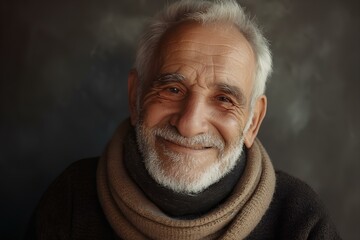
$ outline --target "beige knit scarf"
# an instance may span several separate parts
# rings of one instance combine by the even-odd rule
[[[271,201],[275,187],[275,174],[269,157],[259,141],[255,141],[252,147],[248,150],[246,167],[243,174],[230,197],[223,203],[208,213],[198,218],[190,220],[175,219],[168,216],[149,200],[131,179],[124,168],[123,159],[123,143],[130,126],[127,120],[118,129],[109,143],[105,152],[101,158],[97,172],[97,186],[99,199],[107,219],[118,236],[122,239],[165,239],[244,239],[255,227],[260,221]]]

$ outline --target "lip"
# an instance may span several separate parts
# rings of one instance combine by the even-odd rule
[[[173,151],[180,152],[188,154],[193,153],[193,154],[198,153],[203,153],[212,149],[213,149],[212,147],[196,146],[197,145],[193,146],[181,145],[179,144],[163,138],[161,137],[157,137],[158,140],[164,147]]]

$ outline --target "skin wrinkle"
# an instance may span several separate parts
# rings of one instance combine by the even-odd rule
[[[246,98],[244,94],[241,89],[235,86],[229,85],[225,83],[222,83],[218,84],[214,84],[209,86],[210,89],[214,86],[216,86],[219,90],[223,92],[231,95],[234,96],[238,103],[239,104],[236,105],[241,106],[246,104]],[[161,74],[159,78],[158,78],[154,81],[153,86],[157,86],[157,84],[161,84],[163,83],[165,84],[173,82],[179,82],[184,81],[187,79],[182,74],[176,73],[163,73],[165,74]]]
[[[206,70],[201,70],[207,68],[203,64],[198,62],[198,61],[186,59],[187,61],[184,65],[188,68],[190,68],[193,72],[191,76],[195,75],[197,80],[201,73],[202,72]],[[172,50],[175,48],[171,48],[167,45],[167,44],[164,46],[168,46],[164,48],[166,53],[166,49],[170,49],[169,53],[164,57],[163,58],[165,63],[167,63],[168,62],[166,56],[173,56],[175,52],[179,52],[176,50]],[[198,41],[185,41],[181,39],[180,39],[177,44],[185,42],[190,43],[195,43]],[[189,62],[191,62],[196,64],[197,63],[198,63],[200,67],[196,68],[192,66],[189,66]],[[217,45],[224,46],[226,45],[231,46],[230,49],[233,50],[237,48],[233,47],[229,44],[215,44]],[[196,31],[193,31],[187,34],[191,37],[196,34],[193,32],[197,33]],[[162,67],[164,68],[170,68],[173,66],[170,64],[164,64],[166,65]],[[205,88],[205,84],[200,84],[199,83],[200,87]],[[170,44],[174,44],[177,42],[175,41],[170,41],[169,40]],[[207,44],[200,44],[208,47],[210,45],[211,47],[211,44],[205,45]],[[186,44],[185,47],[185,51],[187,50],[188,44]],[[213,74],[215,71],[214,66],[213,68],[212,66]],[[243,52],[241,51],[234,51],[237,53]],[[192,50],[190,54],[194,54]],[[238,61],[239,58],[234,58]],[[185,66],[181,66],[182,69]],[[229,38],[224,38],[227,39],[231,39]],[[221,64],[218,65],[221,67]],[[176,62],[175,64],[172,65],[176,65]],[[215,76],[214,73],[213,76]],[[250,49],[252,48],[247,48]],[[199,51],[194,51],[197,52]],[[204,54],[207,55],[209,54]]]
[[[223,63],[221,60],[221,64],[217,64],[213,62],[215,57],[220,57],[218,58],[224,57],[217,54],[206,54],[202,53],[195,49],[175,50],[172,48],[167,48],[165,49],[170,49],[168,55],[171,59],[171,56],[175,55],[178,53],[190,52],[191,55],[195,55],[195,53],[200,53],[203,55],[208,56],[211,62],[205,63],[199,62],[195,60],[197,59],[186,59],[186,66],[193,69],[196,72],[200,72],[202,71],[196,69],[196,67],[190,65],[189,63],[193,63],[194,65],[198,64],[197,65],[201,66],[200,69],[205,68],[209,66],[213,68],[213,76],[217,76],[214,74],[215,70],[214,68],[221,68]],[[246,58],[247,57],[241,58],[237,56],[231,56],[235,54],[229,54],[225,57],[227,58],[227,62],[231,62],[231,64],[238,66],[244,66],[248,63],[244,62]],[[164,68],[171,68],[174,64],[173,65],[168,63],[168,59],[167,57],[163,57],[163,62],[165,63],[163,67]],[[231,73],[227,72],[219,72],[221,73],[229,75],[234,78],[238,78],[240,76],[235,76]],[[244,55],[244,51],[237,51],[240,55]],[[250,46],[246,46],[247,50],[251,50],[250,53],[252,53],[252,51]],[[197,78],[200,74],[199,73],[195,75]],[[182,60],[181,53],[179,59],[180,60]],[[229,61],[230,58],[233,61]],[[231,52],[235,52],[233,51],[228,51]]]
[[[172,81],[181,81],[185,80],[185,76],[181,74],[177,73],[163,73],[165,74],[161,74],[155,81],[163,82]]]
[[[216,84],[218,85],[217,87],[223,91],[233,95],[236,97],[238,102],[237,107],[242,107],[246,105],[246,102],[245,97],[242,93],[241,89],[238,88],[234,86],[230,86],[226,84]],[[161,82],[165,77],[166,81],[165,82],[167,83],[173,81],[182,82],[180,81],[185,81],[185,77],[181,74],[175,73],[170,73],[166,74],[161,74],[161,77],[159,78],[154,82],[154,86],[156,86],[159,81]],[[211,113],[212,118],[213,117],[215,117],[215,112]]]
[[[246,102],[245,98],[241,90],[235,86],[231,86],[224,83],[220,83],[222,84],[214,84],[217,90],[217,91],[234,96],[237,101],[233,103],[238,107],[243,106],[247,103]],[[158,88],[159,88],[163,85],[170,84],[168,83],[174,82],[178,82],[185,81],[185,77],[180,74],[161,74],[164,75],[169,78],[165,81],[160,80],[164,77],[160,78],[154,82],[154,90],[157,91],[157,90],[158,83],[160,85]],[[173,78],[170,77],[173,76]],[[212,88],[212,86],[209,87]],[[183,94],[186,95],[186,93]],[[179,77],[174,77],[177,76]]]
[[[204,56],[215,57],[220,57],[227,56],[225,57],[230,58],[236,61],[240,60],[238,59],[237,58],[227,55],[233,51],[223,52],[225,53],[220,53],[213,55],[215,54],[205,54],[199,51],[195,50],[190,50],[192,49],[186,50],[187,49],[182,49],[180,50],[174,50],[170,51],[172,52],[172,54],[187,52],[190,52],[195,54],[196,53],[200,53],[204,55]]]
[[[234,166],[242,151],[242,145],[246,135],[242,134],[245,126],[252,122],[249,106],[246,104],[250,98],[255,70],[255,57],[249,43],[237,29],[231,28],[219,34],[214,35],[214,27],[210,25],[205,26],[191,23],[180,25],[167,33],[162,39],[158,49],[159,57],[158,66],[153,75],[158,77],[149,83],[140,100],[142,107],[138,117],[133,115],[131,119],[138,119],[136,124],[137,136],[141,151],[144,156],[145,165],[152,177],[159,183],[176,191],[190,193],[198,192],[217,181]],[[224,146],[223,150],[217,151],[203,142],[193,146],[188,141],[204,134],[210,134],[211,138],[223,142]],[[169,136],[160,135],[168,127],[172,129],[175,135]],[[184,142],[178,142],[177,137],[188,139]],[[245,140],[251,145],[253,140]]]
[[[217,71],[217,75],[228,75],[230,77],[235,79],[240,77],[242,76],[236,76],[233,74],[223,71],[218,71],[217,68],[213,68],[213,72]],[[199,75],[200,75],[195,67],[190,66],[186,66],[187,68],[191,68],[193,73],[191,75],[190,73],[189,79],[197,79]],[[165,65],[168,67],[176,66],[176,64],[170,65],[172,64]],[[198,63],[199,62],[193,61],[194,63]],[[180,71],[180,69],[175,71],[176,72]],[[226,79],[229,77],[223,77]],[[215,66],[218,67],[222,67],[220,66]],[[184,67],[185,66],[181,67],[184,68]],[[212,78],[214,77],[209,77]],[[206,68],[205,66],[204,68]],[[206,80],[208,80],[207,78]],[[228,79],[227,81],[229,81]],[[243,94],[244,96],[244,93]]]
[[[199,75],[201,75],[202,70],[199,70],[192,66],[191,65],[190,67],[188,63],[192,60],[187,59],[186,65],[187,68],[189,68],[194,72],[190,75],[192,76],[195,75],[197,79]],[[180,43],[186,42],[191,43],[196,43],[196,41],[189,41],[179,40]],[[171,50],[167,56],[171,56],[174,54],[174,50]],[[163,67],[164,68],[170,68],[173,66],[170,64],[168,64]],[[213,44],[215,45],[226,46],[224,45],[232,46],[229,44]],[[207,68],[200,63],[198,64],[202,67],[197,67],[200,68]],[[175,41],[170,41],[170,44],[174,44],[177,42]],[[201,88],[202,87],[205,88],[205,85],[199,84]],[[164,58],[164,62],[168,62],[165,60],[169,60],[165,57]],[[215,72],[215,68],[213,66],[212,68],[213,72]],[[235,48],[230,46],[231,50],[234,50]],[[198,63],[198,61],[193,61],[194,64]],[[192,36],[193,34],[193,32],[192,32],[188,35]],[[167,47],[165,49],[171,49],[173,48]],[[236,51],[238,53],[243,51]],[[218,65],[216,65],[221,67],[221,64]],[[181,66],[181,68],[184,68],[184,66]],[[207,45],[205,44],[199,44],[202,45]],[[227,38],[225,39],[229,39],[231,38]],[[240,58],[236,58],[237,60]],[[227,71],[226,74],[228,74]],[[250,46],[245,46],[248,47]],[[172,64],[175,65],[177,64]],[[167,44],[165,45],[167,46]],[[250,47],[249,49],[251,49]],[[214,77],[214,74],[213,75]]]
[[[229,51],[222,53],[225,54],[234,53],[242,55],[245,52],[243,51],[239,51],[237,48],[230,44],[218,44],[212,43],[210,42],[205,44],[203,43],[192,40],[180,40],[178,41],[168,41],[167,44],[168,45],[167,48],[176,50],[176,46],[180,43],[185,43],[184,46],[190,45],[194,44],[203,45],[209,48],[218,47],[216,48],[222,47],[226,49],[229,49]],[[246,47],[246,51],[250,52],[251,54],[255,56],[252,48],[250,44],[247,44],[247,45],[243,47]],[[225,38],[223,37],[224,40],[231,40],[234,38]],[[189,51],[193,52],[198,50],[196,50],[190,49]],[[233,58],[234,60],[239,61],[239,58]],[[245,37],[243,37],[245,41],[246,40],[247,41]],[[192,35],[188,33],[190,37]],[[173,45],[175,46],[170,46]]]
[[[195,49],[184,49],[178,50],[174,48],[170,48],[173,55],[174,54],[181,52],[189,52],[193,54],[198,53],[200,53],[206,56],[217,57],[221,57],[226,56],[226,57],[231,59],[235,61],[239,61],[239,59],[238,57],[234,57],[231,55],[228,54],[234,53],[233,49],[226,51],[224,49],[224,52],[215,54],[209,54],[203,53]],[[204,43],[204,46],[208,46],[208,48],[215,47],[217,46],[215,45],[205,45]],[[242,52],[238,52],[235,54],[242,54]]]
[[[226,84],[222,83],[217,85],[219,89],[224,92],[234,96],[238,101],[240,106],[245,106],[246,104],[246,98],[241,89],[235,86],[233,86]]]
[[[233,60],[232,62],[235,66],[236,65],[239,63],[243,65],[245,65],[246,64],[240,61],[239,61],[238,57],[234,57],[225,52],[222,54],[204,54],[199,51],[195,50],[189,50],[191,49],[187,50],[171,50],[171,54],[175,54],[179,53],[190,52],[191,54],[198,53],[203,54],[201,55],[208,56],[210,58],[220,57],[219,58],[226,56],[226,58]],[[222,66],[217,64],[216,64],[215,66]],[[165,59],[164,61],[165,63],[167,59]],[[182,58],[180,57],[179,57],[180,59]],[[194,62],[196,62],[195,59]]]

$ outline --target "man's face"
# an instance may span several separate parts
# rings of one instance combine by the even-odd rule
[[[230,25],[202,25],[195,23],[183,23],[167,33],[161,43],[157,76],[147,84],[140,97],[140,109],[138,113],[132,109],[132,123],[136,125],[138,143],[148,171],[157,182],[178,192],[192,193],[199,192],[221,178],[232,169],[241,153],[244,139],[244,130],[246,123],[251,123],[249,104],[255,69],[255,59],[251,46],[240,32]]]

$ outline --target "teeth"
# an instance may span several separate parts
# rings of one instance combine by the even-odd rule
[[[211,146],[203,146],[195,145],[180,143],[176,141],[170,140],[172,139],[162,138],[165,140],[172,143],[183,147],[192,149],[197,150],[204,150],[212,148]]]
[[[188,145],[184,144],[171,141],[169,141],[177,145],[188,148],[197,150],[201,150],[209,148],[210,147],[196,146],[192,145]]]

